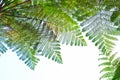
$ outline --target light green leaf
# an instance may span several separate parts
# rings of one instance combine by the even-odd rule
[[[108,60],[108,58],[106,57],[102,57],[97,60]]]
[[[99,65],[100,66],[110,66],[112,64],[109,62],[104,62]]]
[[[105,72],[110,71],[110,72],[114,70],[115,69],[113,69],[110,67],[106,67],[104,68],[99,72],[102,73],[100,72]]]
[[[41,55],[47,57],[48,59],[52,59],[54,61],[59,63],[63,63],[62,60],[60,50],[61,50],[60,46],[60,42],[58,41],[48,41],[48,39],[46,38],[42,38],[40,41],[40,42],[37,48],[38,55]]]
[[[106,78],[110,78],[114,75],[112,74],[114,73],[108,72],[104,74],[100,77],[100,80]]]
[[[113,49],[115,45],[113,41],[115,41],[118,39],[109,33],[110,31],[114,31],[118,28],[115,27],[113,22],[111,22],[110,18],[113,12],[111,11],[107,11],[103,9],[104,10],[102,10],[94,16],[89,18],[89,19],[81,23],[82,28],[83,26],[83,31],[86,31],[86,36],[95,43],[95,46],[99,46],[98,47],[101,51],[102,52],[106,54],[107,53],[113,50]]]

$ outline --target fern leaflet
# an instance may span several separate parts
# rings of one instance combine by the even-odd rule
[[[62,63],[62,60],[60,50],[60,45],[59,41],[50,41],[46,38],[41,38],[41,39],[38,45],[37,49],[38,55],[41,55],[47,57],[49,59],[51,59],[56,62],[61,63]]]
[[[0,51],[1,53],[5,53],[7,50],[6,46],[4,45],[4,41],[6,37],[5,34],[6,31],[3,29],[3,25],[0,25],[0,32],[1,30],[0,35]]]
[[[112,80],[114,76],[115,72],[115,69],[116,71],[118,64],[119,66],[120,57],[116,58],[116,52],[115,54],[111,54],[111,52],[110,52],[106,54],[100,54],[100,56],[99,61],[103,61],[102,62],[99,66],[103,68],[100,72],[101,74],[102,72],[102,77],[101,75],[100,80],[104,79],[108,80]]]

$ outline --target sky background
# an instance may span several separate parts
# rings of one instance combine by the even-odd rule
[[[98,80],[100,75],[99,70],[101,69],[97,66],[99,65],[98,56],[100,52],[99,51],[96,46],[95,48],[93,44],[89,41],[88,42],[88,46],[84,47],[80,47],[68,46],[63,45],[62,44],[61,49],[62,47],[61,52],[63,60],[63,64],[57,64],[57,63],[47,59],[48,58],[40,57],[40,61],[38,65],[36,67],[34,71],[29,69],[30,68],[26,66],[23,61],[19,60],[19,56],[18,58],[15,53],[11,52],[11,50],[8,50],[4,55],[0,56],[0,80]],[[115,50],[119,52],[120,42],[118,42]]]

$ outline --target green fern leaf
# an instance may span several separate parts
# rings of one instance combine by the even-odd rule
[[[114,75],[112,79],[113,80],[120,80],[120,63],[115,71]]]
[[[98,59],[103,62],[99,64],[101,65],[98,66],[102,67],[102,71],[101,69],[100,73],[105,73],[103,74],[102,75],[102,77],[101,75],[100,80],[104,79],[105,77],[106,79],[107,80],[112,80],[113,76],[114,78],[115,71],[117,68],[118,67],[120,58],[116,58],[115,55],[116,57],[116,52],[115,54],[111,54],[111,52],[110,52],[106,54],[101,54],[100,56],[102,57]],[[105,59],[104,60],[104,58],[105,58]]]
[[[114,54],[110,56],[110,61],[113,61],[116,55],[117,54]]]
[[[102,72],[113,71],[114,69],[110,67],[106,67],[104,68],[99,72],[101,73]]]
[[[40,22],[42,23],[38,25],[40,25],[40,27],[36,28],[36,26],[31,22],[33,24],[31,24],[33,27],[34,29],[34,25],[37,31],[38,30],[36,34],[37,34],[41,37],[40,38],[37,36],[35,36],[39,38],[33,38],[34,39],[38,39],[36,40],[29,41],[33,43],[32,45],[31,43],[31,48],[32,46],[34,50],[38,53],[42,53],[42,56],[48,57],[50,60],[50,58],[54,61],[60,63],[62,63],[62,59],[60,53],[59,49],[60,51],[60,46],[58,41],[53,41],[55,40],[55,36],[56,36],[51,29],[48,29],[50,28],[46,25],[45,24],[44,26],[45,22]],[[29,21],[26,22],[31,23]],[[34,32],[34,30],[31,31]],[[23,24],[22,26],[24,26]],[[32,35],[30,36],[32,37]]]
[[[116,57],[116,59],[112,61],[112,65],[115,66],[117,66],[118,62],[119,64],[120,58],[119,56],[117,59]]]
[[[66,45],[70,44],[72,46],[73,45],[78,46],[82,45],[80,46],[86,46],[87,45],[83,37],[81,32],[78,27],[78,26],[75,27],[77,28],[73,30],[68,32],[63,32],[58,36],[58,40],[62,42],[62,44],[68,44]]]
[[[50,58],[55,61],[59,63],[62,63],[62,59],[60,54],[60,50],[59,52],[60,48],[59,41],[55,41],[56,36],[52,29],[50,28],[49,27],[46,23],[47,22],[40,21],[39,23],[39,20],[34,20],[37,21],[35,25],[33,21],[32,23],[33,20],[30,19],[26,20],[26,18],[24,23],[23,24],[21,20],[23,19],[20,19],[20,20],[16,20],[19,21],[16,23],[23,26],[20,26],[24,28],[21,30],[25,29],[25,26],[27,29],[27,26],[24,25],[28,25],[28,28],[29,31],[28,31],[24,32],[26,33],[26,36],[28,32],[31,31],[31,33],[29,33],[30,37],[26,37],[29,39],[26,39],[27,41],[32,42],[30,46],[31,47],[35,50],[35,52],[39,54],[39,53],[43,53],[41,55],[49,58],[50,60]],[[18,30],[19,30],[19,28],[15,26],[14,28]],[[34,35],[34,37],[33,37],[33,33],[37,35]],[[25,24],[26,21],[28,24]],[[29,29],[29,27],[31,29],[33,30],[30,30]],[[34,29],[35,27],[35,31]]]
[[[61,63],[62,63],[62,60],[60,50],[60,45],[59,41],[50,41],[46,38],[47,39],[43,38],[39,41],[41,42],[38,44],[37,50],[38,54],[46,57],[49,59],[51,59],[56,62]]]
[[[25,42],[24,38],[21,38],[19,34],[13,31],[12,31],[8,33],[9,38],[10,39],[6,41],[7,44],[9,48],[16,52],[19,57],[20,55],[20,59],[26,62],[24,63],[26,64],[32,69],[34,69],[36,64],[38,63],[39,59],[35,57],[35,52],[30,46],[27,42]]]
[[[104,62],[99,65],[100,66],[106,66],[106,65],[110,66],[112,64],[109,62]]]
[[[57,36],[57,37],[61,35],[64,37],[61,39],[65,38],[65,36],[61,34],[69,35],[67,33],[71,32],[70,33],[71,35],[70,36],[76,39],[74,41],[76,42],[72,45],[81,45],[86,46],[86,43],[82,35],[82,33],[79,28],[77,22],[72,19],[69,15],[64,12],[63,12],[58,8],[54,6],[56,5],[44,5],[42,6],[34,6],[22,7],[18,8],[18,7],[13,8],[13,10],[14,11],[10,12],[12,10],[8,10],[8,12],[10,15],[5,14],[7,15],[5,16],[13,16],[10,14],[13,14],[13,12],[19,13],[19,14],[19,16],[15,16],[18,18],[24,20],[28,20],[28,22],[32,22],[34,27],[38,28],[40,27],[40,23],[39,23],[40,21],[44,22],[46,26],[49,26],[47,27],[53,30],[53,31]],[[69,42],[68,42],[70,38],[66,38],[68,39],[64,39],[63,43],[61,40],[62,43],[71,44],[73,43]],[[32,12],[37,12],[36,14]],[[19,10],[19,11],[16,10],[20,9]],[[18,12],[22,12],[20,13]],[[62,21],[61,19],[62,17]]]
[[[21,23],[23,22],[18,22],[16,19],[15,21],[13,17],[12,19],[8,19],[12,21],[5,26],[8,28],[8,29],[6,33],[6,35],[8,39],[5,40],[5,42],[8,46],[8,47],[14,51],[14,53],[15,51],[17,55],[21,57],[20,58],[23,62],[24,60],[26,65],[27,65],[32,69],[34,69],[36,64],[37,64],[39,60],[36,56],[36,52],[33,48],[33,43],[37,41],[39,39],[38,34],[36,30],[32,28],[30,24],[28,24],[25,22]]]
[[[104,74],[100,77],[100,80],[105,78],[110,78],[111,80],[111,78],[113,75],[113,73],[109,72],[108,72]],[[109,80],[109,79],[108,79],[108,80]]]
[[[102,57],[102,58],[97,59],[99,60],[108,60],[108,58],[106,57]]]
[[[111,18],[112,13],[111,11],[107,11],[103,10],[99,12],[96,16],[92,17],[86,21],[82,23],[81,22],[81,26],[83,26],[83,31],[84,31],[88,32],[86,33],[86,37],[87,35],[91,41],[92,39],[92,43],[93,41],[97,47],[98,45],[98,47],[103,53],[107,53],[111,51],[112,51],[112,50],[115,45],[113,42],[113,41],[117,40],[117,38],[113,36],[108,32],[113,31],[115,31],[117,28],[113,25],[115,24],[110,21],[110,16]]]

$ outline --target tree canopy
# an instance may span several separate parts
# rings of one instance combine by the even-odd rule
[[[25,62],[26,65],[32,69],[34,69],[39,60],[38,56],[43,56],[54,61],[58,63],[63,63],[60,50],[60,45],[63,44],[74,46],[87,46],[87,41],[83,38],[86,37],[97,46],[100,51],[100,57],[98,60],[102,61],[102,62],[99,66],[105,67],[100,71],[100,73],[104,73],[100,78],[100,80],[106,78],[106,80],[119,80],[120,78],[120,59],[118,56],[116,59],[116,54],[113,50],[115,46],[115,41],[118,41],[117,36],[119,36],[120,34],[120,0],[0,0],[0,50],[1,54],[3,54],[7,51],[7,47],[8,47],[20,57],[18,58]],[[87,34],[84,37],[83,33]]]

